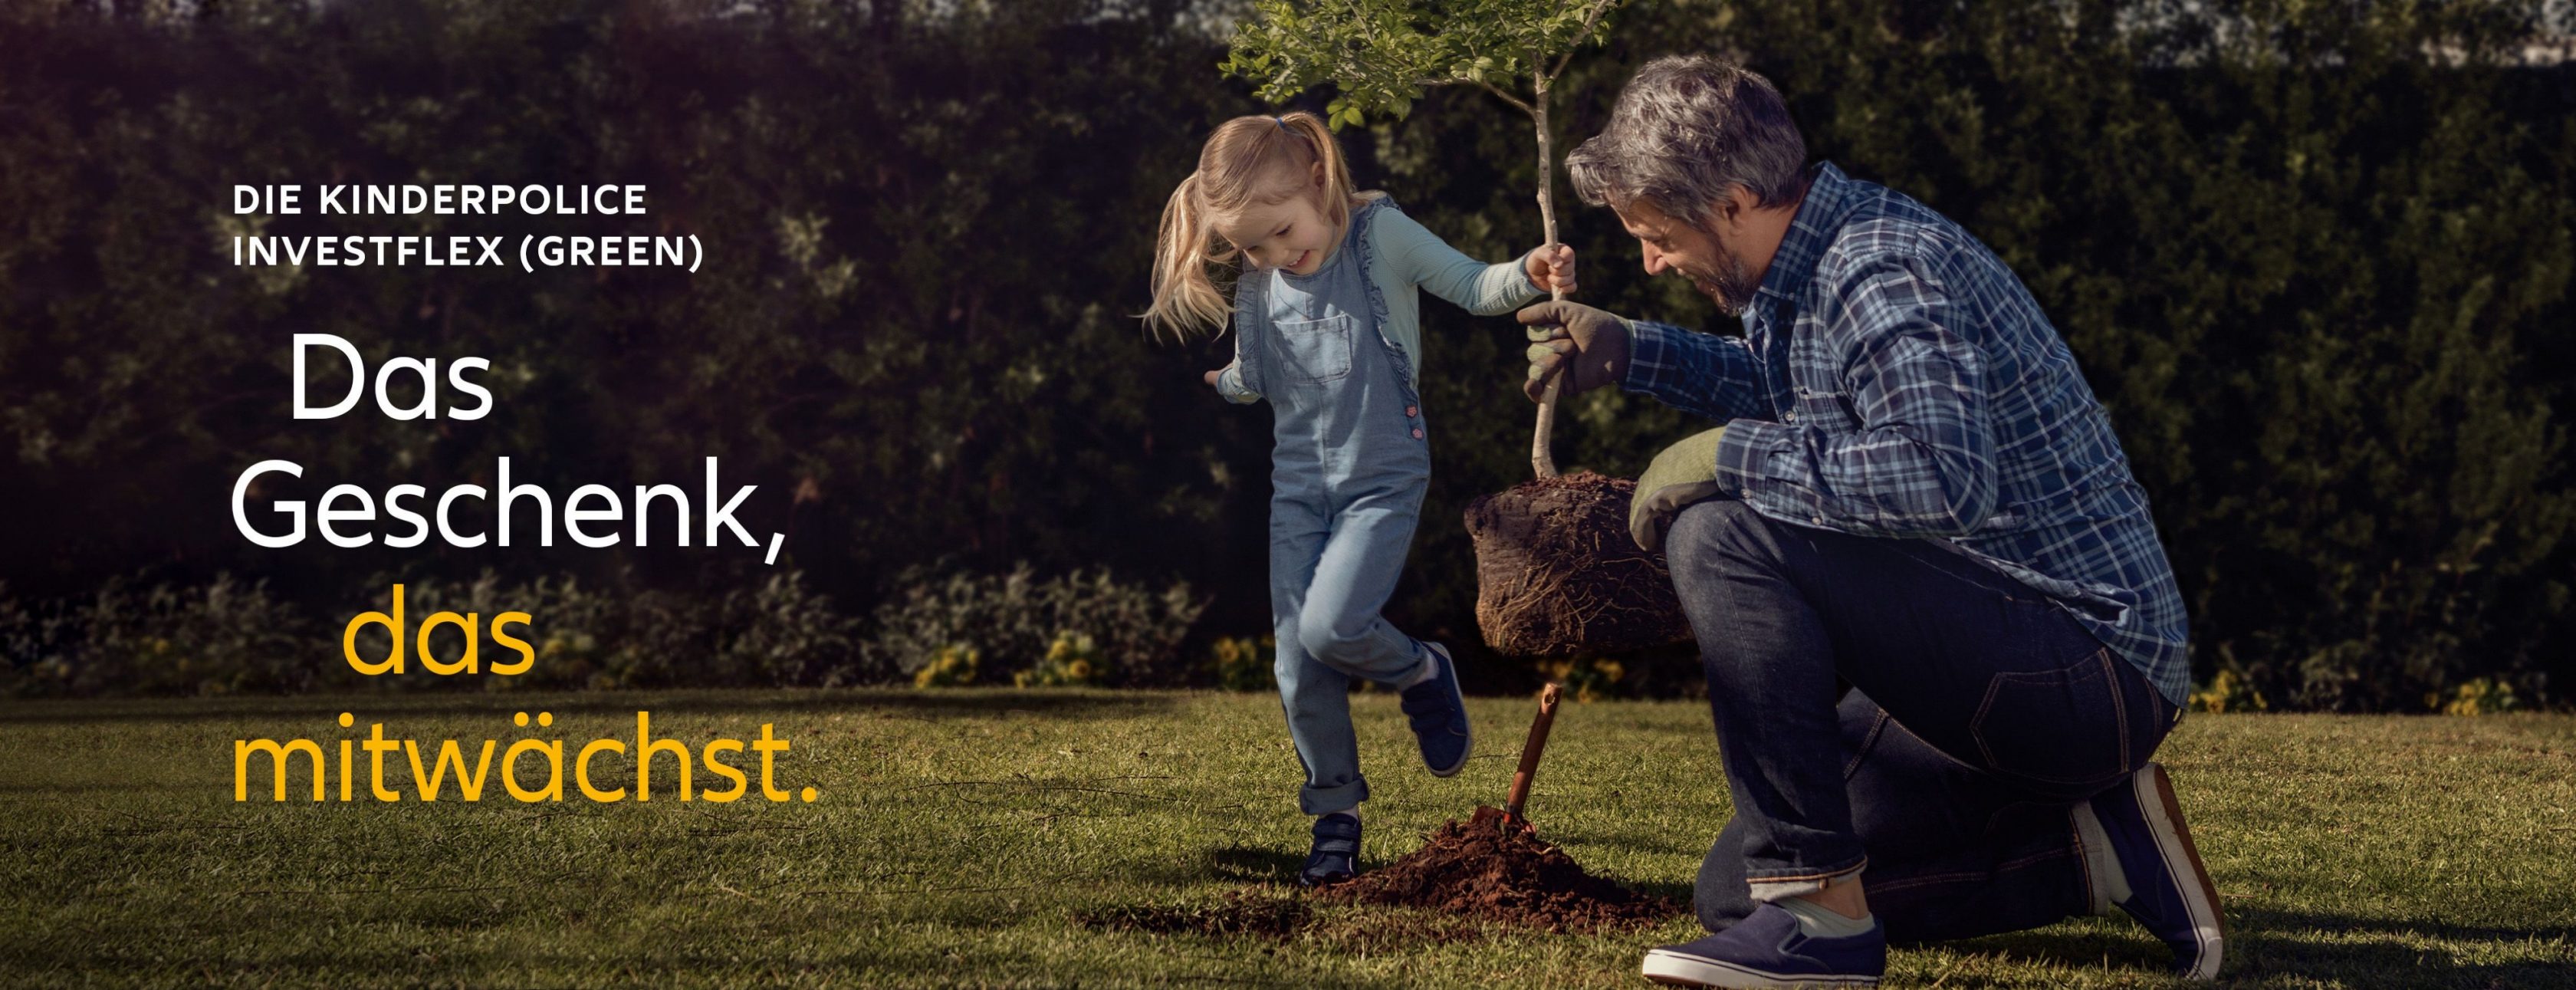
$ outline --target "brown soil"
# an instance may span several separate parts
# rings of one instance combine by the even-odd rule
[[[1476,614],[1487,645],[1506,655],[1550,657],[1627,651],[1687,641],[1692,637],[1661,555],[1640,551],[1628,532],[1627,519],[1634,481],[1579,471],[1553,479],[1528,481],[1500,493],[1478,497],[1466,510],[1465,521],[1476,553],[1479,590]]]
[[[1476,825],[1452,820],[1434,832],[1425,848],[1317,893],[1317,898],[1365,904],[1411,906],[1552,932],[1589,932],[1651,924],[1683,913],[1684,907],[1672,899],[1634,892],[1606,879],[1591,876],[1562,851],[1515,826]]]

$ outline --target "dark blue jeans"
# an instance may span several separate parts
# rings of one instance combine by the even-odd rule
[[[1768,901],[1859,870],[1867,899],[1893,941],[1948,939],[2035,927],[2090,911],[2089,883],[2069,808],[2141,768],[2179,715],[2133,666],[2104,646],[2053,601],[1933,540],[1858,537],[1767,520],[1740,501],[1722,498],[1690,506],[1674,520],[1666,544],[1676,589],[1698,639],[1735,814],[1704,862],[1695,897],[1703,925],[1719,931]]]

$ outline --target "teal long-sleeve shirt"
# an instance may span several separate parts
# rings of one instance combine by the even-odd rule
[[[1546,293],[1528,278],[1525,255],[1508,262],[1488,264],[1464,255],[1397,208],[1377,209],[1365,235],[1371,239],[1371,269],[1367,273],[1386,300],[1388,314],[1383,333],[1405,353],[1417,387],[1422,360],[1418,286],[1477,315],[1497,315],[1515,310]],[[1222,371],[1216,387],[1228,400],[1239,403],[1258,402],[1262,397],[1243,386],[1238,361]],[[1277,277],[1276,272],[1247,272],[1244,277]]]

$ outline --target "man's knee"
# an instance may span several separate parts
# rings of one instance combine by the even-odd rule
[[[1664,549],[1677,581],[1687,572],[1701,571],[1725,551],[1745,546],[1744,537],[1762,533],[1771,524],[1748,504],[1734,498],[1714,498],[1684,507],[1668,527]]]

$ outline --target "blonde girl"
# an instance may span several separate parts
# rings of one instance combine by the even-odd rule
[[[1170,196],[1160,226],[1147,324],[1178,336],[1235,328],[1236,360],[1204,379],[1232,403],[1268,400],[1275,414],[1270,583],[1277,647],[1275,671],[1293,742],[1306,773],[1300,807],[1316,819],[1301,882],[1326,883],[1352,875],[1361,834],[1357,808],[1369,793],[1359,769],[1347,698],[1353,677],[1395,687],[1430,772],[1447,777],[1462,769],[1472,749],[1470,726],[1449,652],[1396,630],[1381,614],[1403,567],[1429,478],[1428,434],[1416,382],[1422,353],[1417,289],[1424,289],[1480,315],[1499,315],[1575,281],[1573,252],[1547,245],[1511,262],[1490,265],[1467,258],[1408,217],[1381,193],[1356,190],[1343,154],[1319,117],[1301,112],[1230,119],[1210,135],[1195,170]],[[1231,276],[1230,299],[1211,272]]]

